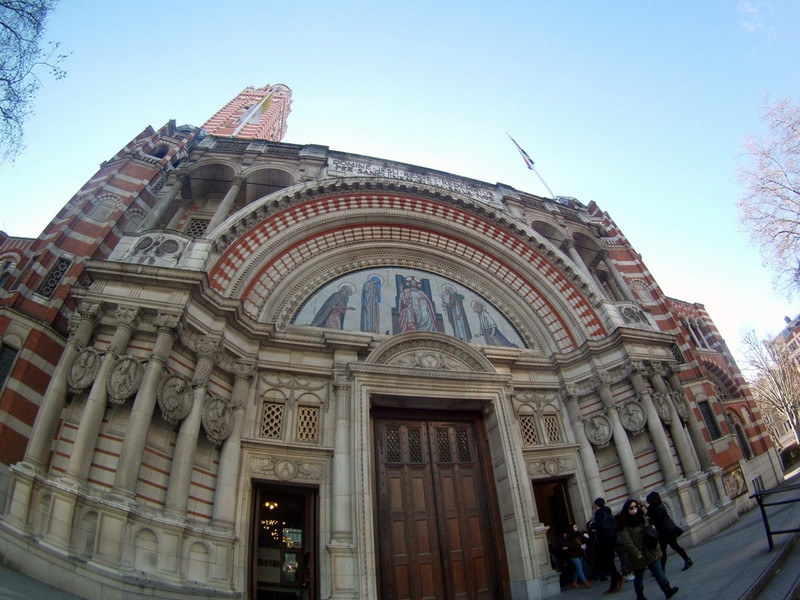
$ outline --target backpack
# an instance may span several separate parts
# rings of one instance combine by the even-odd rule
[[[616,520],[612,514],[603,510],[599,512],[600,518],[595,520],[594,526],[599,535],[605,538],[616,538],[617,532]]]
[[[642,536],[642,541],[645,547],[646,548],[652,550],[659,546],[659,538],[658,533],[655,527],[651,524],[648,524],[643,527],[641,534]]]

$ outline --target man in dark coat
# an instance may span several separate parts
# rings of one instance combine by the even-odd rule
[[[609,507],[606,507],[604,498],[597,498],[594,502],[595,511],[593,525],[596,534],[594,551],[596,564],[610,579],[610,586],[606,593],[611,593],[619,591],[624,580],[616,567],[614,559],[616,551],[617,537],[616,520]]]
[[[658,492],[653,491],[648,494],[646,498],[648,505],[648,515],[652,524],[654,525],[659,535],[659,543],[662,554],[661,558],[662,570],[665,570],[667,555],[666,549],[668,545],[676,551],[684,561],[684,566],[682,570],[686,570],[692,566],[693,562],[689,557],[685,550],[680,546],[677,539],[683,532],[674,522],[669,515],[668,511],[661,498]]]

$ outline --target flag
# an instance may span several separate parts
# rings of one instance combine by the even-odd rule
[[[514,138],[507,134],[518,150],[522,156],[525,163],[528,169],[534,170],[534,161],[530,157],[519,145],[514,139]]]

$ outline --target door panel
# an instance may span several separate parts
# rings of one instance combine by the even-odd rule
[[[453,420],[410,420],[380,415],[376,420],[378,519],[379,568],[383,598],[398,600],[428,598],[443,599],[500,598],[507,585],[498,524],[492,524],[492,515],[496,514],[488,478],[480,456],[485,450],[479,442],[476,418]]]

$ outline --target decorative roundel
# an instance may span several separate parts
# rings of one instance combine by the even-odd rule
[[[107,389],[109,402],[114,405],[120,405],[136,393],[142,380],[144,368],[142,364],[132,356],[126,356],[118,360],[114,366],[107,381]]]
[[[164,380],[159,391],[157,400],[163,416],[166,421],[174,425],[181,421],[190,413],[192,406],[192,392],[190,384],[186,380],[179,376],[174,374],[170,374]]]
[[[68,376],[68,383],[70,392],[81,392],[89,388],[94,381],[99,370],[101,359],[98,352],[93,348],[85,348],[79,355],[71,367]]]
[[[605,415],[597,414],[590,417],[584,421],[584,428],[587,438],[591,443],[600,448],[607,446],[612,438],[612,432],[611,423]]]

